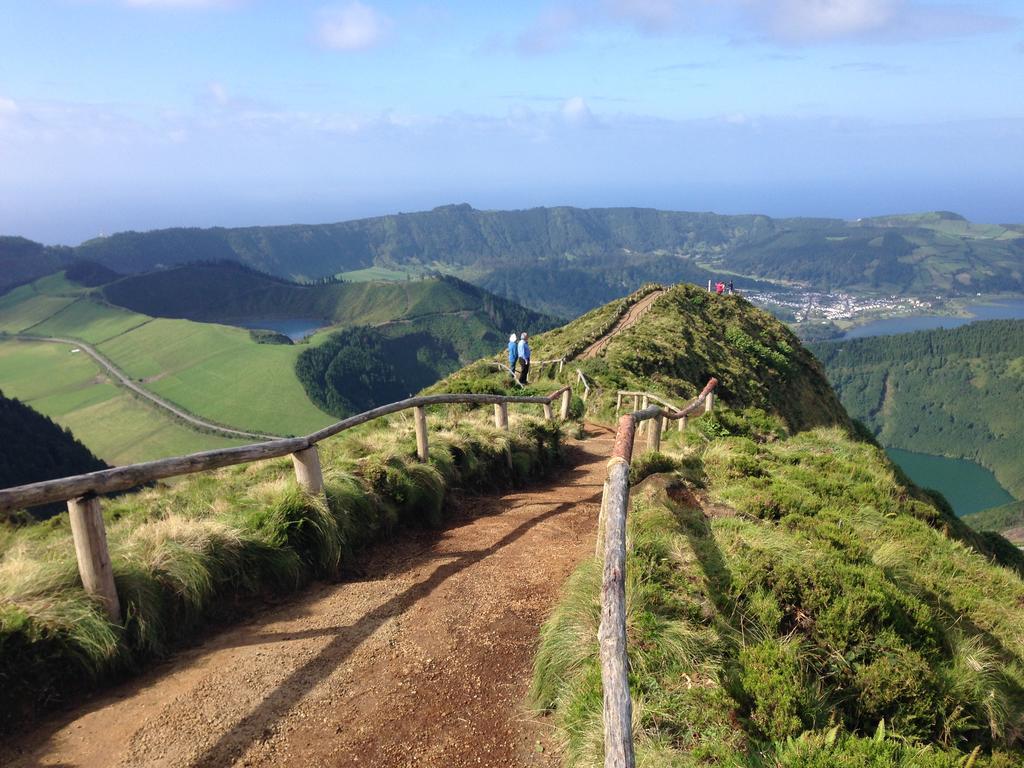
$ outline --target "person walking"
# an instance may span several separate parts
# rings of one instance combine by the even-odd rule
[[[515,376],[515,369],[518,357],[518,350],[517,335],[513,332],[510,336],[508,342],[508,366],[514,378]]]
[[[530,359],[531,351],[528,342],[528,334],[524,331],[520,337],[517,348],[517,353],[519,369],[519,382],[524,385],[527,383],[530,364]]]
[[[718,281],[715,287],[717,295],[721,295],[724,293],[725,287],[724,283],[722,281]]]

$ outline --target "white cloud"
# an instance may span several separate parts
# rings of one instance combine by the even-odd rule
[[[773,7],[771,23],[774,31],[779,37],[799,41],[855,36],[883,29],[894,20],[902,3],[897,0],[782,0],[766,4]]]
[[[341,7],[321,10],[317,30],[317,37],[321,44],[328,48],[346,51],[355,51],[368,49],[380,43],[387,33],[391,25],[390,19],[373,8],[355,0]]]
[[[7,114],[8,115],[18,113],[18,105],[14,100],[2,97],[0,97],[0,116]]]
[[[561,4],[547,6],[519,36],[519,50],[526,53],[546,53],[564,48],[589,29],[627,24],[645,35],[677,34],[694,31],[717,32],[733,39],[752,39],[791,45],[807,45],[847,40],[862,42],[902,42],[919,40],[957,38],[994,31],[1012,25],[1014,21],[965,4],[925,2],[921,0],[701,0],[579,0],[571,5]]]
[[[577,125],[586,125],[594,123],[595,120],[593,114],[584,98],[580,96],[575,96],[568,99],[562,104],[561,111],[561,115],[566,122]]]
[[[230,100],[227,90],[223,83],[214,81],[207,84],[207,91],[210,98],[219,106],[225,106],[229,104]]]

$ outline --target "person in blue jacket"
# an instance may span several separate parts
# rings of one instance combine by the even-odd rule
[[[515,369],[518,356],[517,334],[513,333],[509,336],[508,347],[508,367],[513,373],[513,377],[515,374]]]
[[[530,348],[528,342],[528,334],[524,331],[520,337],[517,350],[519,369],[519,382],[525,385],[527,381],[530,364]]]

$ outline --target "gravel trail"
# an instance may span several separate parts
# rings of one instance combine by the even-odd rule
[[[527,710],[525,702],[539,626],[554,605],[565,578],[584,557],[593,556],[593,537],[612,434],[603,428],[588,426],[589,439],[568,444],[570,464],[542,483],[500,496],[461,498],[445,531],[408,533],[367,553],[359,580],[317,585],[285,605],[268,608],[243,624],[219,632],[200,645],[180,653],[143,676],[54,717],[0,747],[0,765],[93,768],[328,766],[556,766],[559,751],[550,726]]]

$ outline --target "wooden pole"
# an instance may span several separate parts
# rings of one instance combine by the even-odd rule
[[[605,768],[635,768],[632,732],[632,708],[628,680],[628,662],[626,640],[625,574],[626,566],[626,517],[629,498],[629,455],[623,457],[615,456],[610,460],[608,481],[609,495],[606,512],[601,617],[598,635],[602,674]],[[631,444],[633,435],[627,436]]]
[[[604,528],[606,519],[609,494],[609,485],[607,479],[603,482],[603,488],[598,520],[595,550],[595,558],[600,558],[604,548],[605,535]]]
[[[714,397],[714,393],[710,391],[706,394],[705,405],[705,414],[713,412]]]
[[[553,411],[552,407],[550,403],[543,403],[544,414],[544,418],[549,421],[553,420]]]
[[[320,495],[323,491],[323,477],[317,447],[313,445],[306,449],[295,452],[291,456],[297,482],[306,492],[312,495]]]
[[[564,362],[564,358],[560,359],[558,364],[559,366],[558,370],[559,374],[561,374],[563,370]]]
[[[429,446],[427,425],[425,408],[418,406],[414,408],[414,418],[416,437],[418,459],[422,462],[427,462],[429,459]]]
[[[95,496],[86,496],[69,500],[67,504],[80,577],[86,592],[99,598],[110,620],[115,623],[121,623],[121,612],[107,542],[99,498]]]
[[[683,415],[678,421],[678,431],[683,432],[687,429],[688,423],[688,416]]]
[[[561,400],[560,417],[563,421],[568,420],[570,411],[571,397],[571,391],[567,389],[562,393]]]
[[[496,403],[494,406],[494,416],[496,428],[508,430],[508,415],[507,404],[503,403]]]
[[[662,427],[662,418],[660,415],[650,420],[648,440],[648,446],[649,450],[656,451],[660,450]]]
[[[640,402],[639,395],[633,395],[633,410],[635,411],[640,410]]]
[[[622,398],[621,392],[617,394],[617,399],[615,413],[618,414],[621,408]]]

